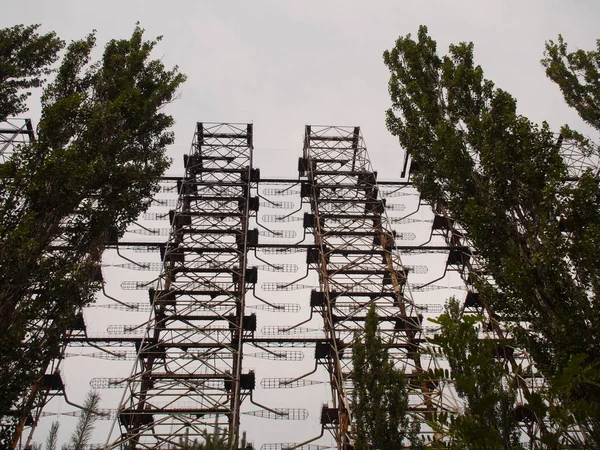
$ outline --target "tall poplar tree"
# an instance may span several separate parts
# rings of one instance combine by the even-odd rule
[[[51,66],[58,58],[58,53],[64,46],[64,42],[58,38],[54,32],[49,32],[41,35],[36,32],[40,25],[18,25],[0,30],[0,123],[8,118],[26,112],[26,100],[31,94],[30,88],[39,88],[45,83],[45,76],[51,75],[52,70]]]
[[[142,29],[137,25],[130,39],[108,41],[100,61],[91,63],[91,52],[95,45],[94,33],[69,45],[52,82],[45,87],[42,98],[42,113],[36,140],[17,149],[9,160],[0,166],[0,332],[0,414],[2,418],[1,441],[14,445],[42,386],[44,372],[50,361],[58,356],[78,310],[91,301],[103,282],[98,275],[101,254],[107,241],[116,239],[137,216],[149,206],[160,179],[170,161],[164,153],[175,137],[168,130],[174,119],[164,112],[164,107],[175,98],[176,91],[185,78],[176,68],[166,69],[162,62],[151,58],[151,52],[160,39],[144,41]]]
[[[560,34],[557,41],[547,41],[546,49],[542,63],[545,67],[547,76],[560,87],[567,104],[575,109],[583,120],[596,129],[600,131],[600,82],[600,39],[596,40],[596,49],[588,51],[581,49],[569,52],[567,43]]]
[[[476,251],[481,270],[492,283],[480,278],[477,285],[481,304],[495,315],[491,319],[502,326],[513,338],[513,345],[530,355],[541,375],[547,380],[548,388],[528,394],[525,402],[540,425],[540,433],[528,437],[552,448],[568,445],[600,448],[600,310],[597,305],[600,288],[600,218],[597,175],[593,170],[582,170],[575,178],[563,158],[562,148],[568,144],[578,146],[582,154],[598,149],[566,127],[564,136],[555,135],[546,123],[537,125],[518,113],[515,98],[484,77],[482,68],[474,63],[472,42],[451,45],[446,56],[438,56],[436,44],[423,25],[414,40],[411,35],[399,38],[392,49],[384,53],[384,61],[390,71],[389,90],[392,104],[386,119],[388,128],[412,158],[413,180],[423,199],[456,220]],[[546,61],[549,76],[559,82],[568,101],[591,124],[596,124],[598,81],[598,53],[569,55],[560,40],[558,45],[548,44]]]

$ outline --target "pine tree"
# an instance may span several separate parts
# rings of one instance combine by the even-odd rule
[[[98,412],[100,401],[100,395],[94,391],[90,391],[87,395],[76,427],[71,436],[69,444],[66,446],[65,450],[84,450],[90,441],[94,426],[95,421],[98,419]]]
[[[60,424],[58,421],[52,422],[52,424],[46,439],[44,450],[57,450],[58,435]]]

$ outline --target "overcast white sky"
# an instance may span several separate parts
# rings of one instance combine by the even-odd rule
[[[564,104],[559,89],[547,80],[541,63],[545,41],[562,33],[572,48],[591,49],[599,36],[600,2],[596,0],[562,1],[557,0],[451,1],[285,1],[281,0],[231,1],[159,1],[150,0],[58,1],[30,0],[26,2],[5,2],[0,17],[0,28],[20,24],[40,23],[42,31],[54,30],[65,40],[79,39],[96,28],[99,51],[110,38],[129,38],[137,20],[145,30],[147,38],[164,35],[155,54],[169,67],[177,64],[189,78],[180,91],[180,98],[168,107],[176,122],[176,142],[170,153],[179,168],[182,154],[188,152],[196,121],[253,122],[255,127],[255,166],[260,167],[263,175],[297,178],[296,160],[301,155],[304,124],[360,125],[375,168],[387,179],[399,177],[401,154],[398,145],[385,129],[384,114],[389,105],[387,89],[388,72],[382,61],[383,51],[392,47],[398,36],[417,32],[420,23],[427,25],[442,54],[451,42],[474,41],[476,61],[497,86],[509,91],[518,99],[520,112],[536,122],[547,120],[555,130],[565,123],[580,125],[577,115]],[[37,123],[38,109],[32,106],[29,116]]]
[[[546,78],[540,63],[545,41],[562,33],[572,47],[592,48],[598,35],[597,21],[600,16],[600,2],[593,0],[566,2],[557,0],[455,1],[285,1],[281,0],[231,1],[203,1],[105,0],[101,2],[32,0],[27,2],[5,2],[0,17],[0,27],[21,23],[41,23],[43,31],[54,30],[65,40],[77,39],[96,28],[100,49],[108,39],[129,37],[137,20],[147,30],[147,38],[164,35],[156,53],[169,66],[177,64],[189,79],[181,90],[181,97],[169,108],[176,121],[176,143],[171,153],[179,165],[180,155],[189,149],[195,121],[252,121],[255,125],[255,162],[266,174],[295,177],[304,124],[360,125],[376,169],[387,177],[395,177],[398,165],[389,163],[400,159],[397,143],[385,130],[384,113],[389,104],[387,89],[388,72],[382,62],[382,52],[392,47],[397,36],[416,32],[420,24],[426,23],[442,54],[452,42],[471,41],[475,43],[476,60],[484,68],[486,76],[518,98],[521,113],[536,121],[547,120],[556,129],[564,122],[577,123],[577,116],[564,105],[559,90]],[[32,107],[30,116],[35,120],[38,114]]]

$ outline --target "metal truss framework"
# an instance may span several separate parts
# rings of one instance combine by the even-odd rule
[[[0,163],[5,162],[12,154],[16,146],[27,144],[36,140],[33,127],[31,120],[27,119],[9,119],[0,123]]]
[[[186,441],[203,440],[207,431],[225,433],[236,441],[240,436],[240,416],[290,421],[307,419],[308,409],[272,406],[273,399],[259,403],[255,399],[269,389],[291,389],[327,383],[331,390],[330,404],[319,406],[320,434],[305,435],[296,443],[266,443],[267,448],[299,448],[305,450],[325,449],[323,434],[328,431],[338,449],[351,449],[353,441],[351,399],[353,394],[351,348],[355,334],[363,331],[366,314],[372,304],[376,307],[382,333],[395,364],[408,375],[410,412],[422,424],[433,411],[456,408],[446,390],[445,380],[421,376],[437,367],[432,355],[421,351],[429,327],[423,327],[424,314],[439,314],[441,305],[416,303],[411,292],[427,292],[448,287],[427,283],[408,283],[408,273],[425,276],[430,268],[422,264],[403,264],[399,254],[448,253],[447,267],[457,268],[463,261],[456,255],[465,250],[454,243],[439,245],[405,243],[415,239],[415,233],[393,231],[393,226],[422,222],[429,228],[428,220],[395,215],[390,219],[385,211],[400,212],[406,207],[386,200],[411,195],[409,182],[381,182],[371,167],[359,127],[307,127],[298,179],[264,179],[252,165],[252,124],[198,124],[190,154],[184,156],[185,176],[165,178],[161,193],[175,198],[157,197],[154,203],[162,212],[146,212],[141,219],[151,221],[170,220],[170,227],[141,226],[128,231],[139,239],[112,242],[106,247],[143,254],[160,250],[160,262],[127,262],[113,265],[121,270],[158,271],[158,277],[149,281],[121,281],[123,292],[148,291],[150,303],[124,302],[104,293],[110,303],[95,306],[117,311],[149,314],[147,321],[109,325],[104,335],[88,333],[84,324],[68,338],[69,348],[90,346],[97,350],[87,357],[136,362],[129,376],[92,378],[90,386],[96,389],[126,389],[119,410],[107,410],[104,419],[114,418],[121,432],[108,448],[176,448]],[[314,352],[313,369],[304,374],[264,377],[259,381],[247,360],[254,359],[291,363],[304,360],[308,352]],[[300,318],[302,306],[295,291],[308,290],[309,317]],[[292,324],[272,317],[288,313],[296,316]],[[270,229],[276,223],[283,229]]]
[[[434,205],[432,221],[412,215],[388,217],[387,211],[404,211],[404,205],[388,203],[391,198],[409,195],[410,182],[380,182],[372,169],[359,127],[306,127],[298,180],[262,179],[253,164],[253,129],[252,124],[198,123],[190,154],[184,156],[185,176],[165,178],[164,193],[176,194],[176,198],[156,198],[155,205],[173,210],[145,213],[143,220],[170,220],[170,227],[140,227],[129,231],[141,239],[115,242],[108,246],[143,253],[160,250],[160,262],[128,262],[117,265],[123,270],[158,271],[158,278],[151,281],[122,281],[123,291],[148,290],[150,303],[115,301],[102,306],[116,311],[149,313],[149,319],[142,323],[108,326],[108,335],[95,336],[88,333],[81,312],[67,340],[70,347],[93,347],[99,351],[87,355],[99,359],[134,361],[135,365],[129,377],[92,378],[92,389],[125,388],[125,400],[118,410],[105,410],[102,418],[119,423],[120,435],[108,448],[178,448],[184,440],[204,439],[205,433],[217,430],[239,439],[241,415],[280,420],[305,420],[307,409],[264,406],[254,401],[255,389],[292,389],[325,382],[307,377],[319,369],[326,374],[331,393],[331,403],[320,408],[321,435],[311,435],[299,443],[267,443],[263,450],[293,449],[324,450],[322,435],[328,430],[339,450],[352,449],[352,339],[364,329],[365,316],[371,305],[375,305],[390,355],[409,378],[409,404],[415,419],[424,423],[431,412],[456,409],[445,381],[431,376],[438,364],[423,348],[428,327],[423,326],[423,314],[441,312],[440,304],[419,304],[411,294],[445,288],[434,283],[453,270],[462,280],[463,308],[489,317],[482,337],[499,341],[496,357],[519,373],[517,383],[522,395],[542,384],[527,354],[506,344],[510,339],[494,312],[480,303],[474,280],[493,284],[463,228],[454,222],[442,205]],[[308,350],[314,353],[314,371],[299,376],[265,377],[259,381],[246,362],[253,357],[267,361],[303,361]],[[49,400],[66,392],[57,360],[49,365],[27,424],[54,413],[41,410]],[[428,283],[408,283],[408,274],[427,274],[427,264],[403,264],[399,254],[442,253],[447,256],[443,276]],[[6,160],[16,146],[35,140],[31,121],[3,123],[0,133],[0,163]],[[270,292],[280,297],[302,289],[309,290],[310,318],[286,325],[274,325],[262,319],[270,313],[301,314],[301,303],[264,300]],[[576,145],[558,140],[574,181],[586,168],[599,175],[597,154],[584,155]],[[426,244],[406,245],[416,237],[413,232],[396,233],[394,226],[422,222],[433,229]],[[266,274],[293,274],[304,269],[307,273],[298,279],[257,283]],[[523,420],[523,426],[536,428],[544,424]],[[301,222],[304,236],[288,225]],[[168,236],[167,242],[141,238]],[[521,406],[522,419],[528,419],[528,411]],[[279,224],[283,230],[270,229],[271,224]],[[296,254],[302,261],[285,259]],[[316,283],[305,281],[313,273]],[[61,413],[77,417],[79,411]],[[403,178],[409,171],[407,158]],[[249,411],[248,403],[260,407]],[[273,209],[293,211],[273,213]]]
[[[310,200],[312,213],[305,215],[305,224],[314,230],[315,247],[307,253],[307,263],[318,271],[320,288],[311,294],[311,308],[323,317],[324,328],[329,341],[328,345],[317,351],[317,359],[328,369],[332,394],[332,407],[323,408],[321,423],[333,433],[338,449],[352,448],[351,411],[352,387],[352,341],[358,331],[364,330],[365,317],[371,305],[375,305],[380,322],[380,329],[392,358],[414,380],[411,384],[410,406],[414,412],[431,413],[440,403],[441,397],[436,388],[416,381],[424,369],[418,346],[424,341],[421,328],[423,316],[419,314],[406,288],[408,270],[403,265],[395,246],[395,236],[385,212],[385,202],[380,198],[376,181],[377,173],[372,170],[359,128],[327,127],[307,127],[304,140],[304,154],[299,164],[300,174],[309,180],[302,184],[303,192]]]
[[[258,210],[257,198],[251,196],[251,179],[258,174],[252,168],[252,125],[198,123],[191,154],[185,156],[185,178],[179,182],[177,208],[169,214],[172,226],[168,242],[162,250],[164,267],[157,288],[149,291],[153,311],[145,338],[139,342],[137,367],[127,381],[128,400],[118,414],[123,435],[112,447],[147,448],[178,446],[183,437],[191,440],[200,438],[207,427],[227,428],[236,440],[240,413],[240,403],[255,385],[254,374],[242,372],[242,348],[244,340],[251,337],[256,327],[256,315],[244,315],[246,292],[256,281],[256,269],[247,268],[247,253],[253,234],[248,232],[249,217]]]
[[[404,190],[411,182],[379,182],[370,164],[359,127],[306,127],[298,180],[262,179],[249,160],[238,160],[240,147],[246,145],[251,154],[251,125],[200,124],[191,154],[185,157],[186,176],[177,180],[178,199],[156,200],[161,206],[177,208],[171,213],[145,213],[145,220],[171,219],[171,228],[144,228],[131,231],[141,235],[170,235],[169,242],[161,247],[162,263],[120,264],[130,270],[164,270],[158,282],[123,281],[122,289],[150,289],[152,304],[111,305],[116,309],[153,312],[146,337],[134,335],[144,327],[110,326],[109,333],[129,336],[93,338],[72,336],[71,344],[96,342],[105,347],[136,346],[137,352],[120,352],[120,359],[138,359],[138,371],[128,378],[94,378],[93,388],[128,388],[131,400],[118,414],[123,435],[112,447],[165,448],[186,439],[201,438],[205,429],[217,429],[239,437],[240,414],[279,420],[305,420],[309,413],[303,408],[272,408],[253,402],[252,395],[258,383],[264,389],[289,389],[323,383],[303,375],[296,377],[267,377],[257,382],[253,372],[242,370],[242,356],[277,361],[299,361],[305,358],[301,348],[314,348],[315,365],[327,372],[332,404],[321,407],[321,434],[298,443],[270,443],[262,447],[316,449],[324,431],[330,431],[338,449],[352,449],[352,382],[351,343],[356,333],[362,332],[368,307],[375,304],[390,354],[409,377],[410,407],[415,418],[425,423],[429,414],[441,410],[457,410],[443,378],[435,379],[436,361],[422,347],[430,327],[423,326],[423,313],[440,313],[442,306],[415,303],[411,294],[444,288],[433,283],[453,271],[463,280],[464,308],[489,317],[482,337],[498,341],[495,357],[519,373],[516,381],[522,398],[542,384],[527,354],[506,344],[511,339],[494,313],[479,302],[474,280],[492,283],[466,234],[439,204],[434,208],[431,221],[406,216],[389,218],[386,211],[402,211],[405,206],[386,203],[392,197],[408,195]],[[300,265],[280,262],[278,256],[300,253],[305,259],[307,273],[316,273],[319,286],[298,284],[306,276],[291,282],[262,282],[261,290],[277,292],[310,289],[310,318],[291,325],[258,327],[264,312],[298,313],[302,307],[296,303],[270,303],[259,297],[256,288],[260,272],[296,273]],[[398,251],[407,254],[441,252],[446,256],[444,276],[426,284],[408,283],[407,273],[428,273],[427,265],[403,265]],[[393,225],[430,222],[432,235],[424,245],[402,245],[397,241],[414,239],[414,233],[396,233]],[[596,171],[595,157],[582,155],[570,143],[561,147],[575,179],[586,167]],[[295,230],[269,230],[270,223],[285,224],[302,221],[305,237],[298,242]],[[544,424],[529,421],[526,407],[516,405],[528,434]],[[146,242],[123,242],[119,244],[145,252],[154,247]],[[233,129],[240,143],[224,143],[227,134],[207,130]],[[267,208],[296,209],[290,214],[257,214]],[[241,411],[242,402],[247,398],[261,410]],[[266,260],[249,262],[248,252],[261,253]],[[319,317],[319,328],[302,327],[313,317]],[[295,239],[294,243],[273,243],[272,238]],[[301,207],[283,199],[300,198]],[[429,244],[437,236],[445,245]]]
[[[291,361],[304,359],[302,348],[314,348],[315,370],[296,377],[263,378],[260,382],[262,389],[286,389],[322,383],[306,377],[321,367],[328,377],[332,395],[331,404],[321,407],[321,433],[290,447],[311,448],[327,429],[340,449],[352,449],[352,379],[351,346],[356,332],[363,330],[366,314],[372,304],[376,306],[382,334],[398,368],[406,372],[410,380],[410,407],[417,420],[424,421],[426,415],[443,406],[442,385],[420,382],[420,375],[435,364],[432,358],[417,352],[424,341],[422,312],[440,312],[436,305],[415,305],[407,287],[408,266],[402,264],[386,209],[358,127],[307,127],[298,180],[261,179],[259,170],[252,167],[252,125],[199,123],[190,155],[184,156],[185,176],[177,181],[177,201],[157,199],[164,206],[176,206],[168,215],[171,228],[144,228],[132,231],[144,235],[170,235],[167,244],[159,244],[162,262],[148,264],[126,263],[119,266],[135,270],[162,269],[159,278],[151,282],[123,281],[122,289],[149,289],[151,305],[115,303],[109,307],[121,310],[150,311],[150,321],[133,326],[113,325],[107,329],[111,337],[71,337],[71,345],[92,344],[101,348],[135,346],[137,352],[118,352],[119,359],[135,359],[136,367],[128,378],[94,378],[90,384],[95,388],[126,388],[126,400],[117,415],[122,434],[109,448],[164,448],[180,445],[183,440],[203,439],[207,430],[225,432],[235,440],[239,437],[240,414],[282,420],[304,420],[308,415],[307,409],[267,407],[251,399],[257,382],[253,371],[244,370],[243,357]],[[267,301],[257,293],[258,272],[296,273],[299,265],[282,263],[279,255],[305,254],[306,276],[291,282],[262,282],[261,291],[288,291],[310,288],[310,319],[286,326],[263,326],[258,334],[257,326],[262,314],[270,312],[298,313],[299,304]],[[260,208],[292,209],[294,203],[280,199],[283,195],[301,199],[300,208],[288,214],[257,214]],[[301,222],[305,237],[298,241],[294,230],[272,230],[263,224]],[[118,247],[150,251],[153,245],[147,242],[119,242]],[[387,183],[387,196],[401,196],[407,183]],[[311,273],[315,273],[319,286],[298,284]],[[241,404],[247,399],[260,410],[242,411]],[[168,214],[146,213],[146,220],[159,220]],[[427,266],[409,266],[417,273],[427,273]],[[294,239],[294,243],[271,242],[271,238]],[[305,322],[316,323],[318,328],[301,327]],[[261,193],[258,185],[274,185]],[[249,263],[249,252],[254,252],[253,263]],[[407,232],[403,239],[415,239]]]

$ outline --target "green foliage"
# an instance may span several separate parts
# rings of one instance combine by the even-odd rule
[[[570,390],[552,390],[546,393],[545,403],[554,405],[561,413],[548,411],[549,429],[540,428],[531,439],[546,439],[558,430],[564,431],[555,439],[569,445],[575,435],[579,444],[591,449],[600,446],[600,417],[593,405],[600,403],[600,380],[594,371],[600,362],[600,314],[596,306],[600,284],[600,260],[596,257],[600,240],[600,213],[597,202],[598,185],[593,172],[584,172],[576,181],[569,177],[560,149],[560,141],[545,123],[537,125],[517,113],[516,100],[484,77],[482,68],[474,63],[472,42],[451,45],[447,56],[438,57],[436,42],[428,35],[426,27],[421,27],[417,37],[400,37],[393,49],[384,53],[384,61],[390,71],[389,89],[392,105],[387,114],[387,127],[411,156],[413,180],[425,201],[445,210],[466,232],[493,285],[480,281],[477,286],[484,305],[495,314],[514,337],[514,346],[525,350],[534,360],[537,368],[554,389],[575,355],[581,355],[580,368],[587,368],[588,381],[572,377]],[[596,125],[598,73],[597,52],[568,54],[563,41],[548,44],[546,62],[550,77],[569,81],[562,90],[572,93],[573,105],[590,124]],[[563,127],[565,134],[584,154],[594,148],[576,131]],[[577,79],[567,77],[561,67],[561,61]],[[466,353],[460,354],[464,363],[470,363]],[[585,432],[572,432],[579,425]],[[576,400],[569,392],[579,393]]]
[[[66,450],[84,450],[89,442],[94,428],[94,424],[98,417],[98,412],[100,401],[100,395],[94,391],[90,391],[87,395],[76,427],[71,436],[69,444],[62,449]]]
[[[28,89],[41,87],[45,81],[43,77],[51,74],[51,65],[57,60],[59,51],[63,48],[64,44],[53,32],[40,35],[36,32],[40,25],[23,26],[17,25],[10,28],[0,29],[0,122],[5,121],[8,117],[23,113],[27,110],[25,103],[27,98],[31,93]]]
[[[366,317],[364,335],[357,335],[354,340],[352,357],[353,367],[352,379],[354,384],[352,407],[353,432],[355,440],[354,445],[355,450],[364,450],[376,448],[382,450],[394,450],[401,448],[408,441],[416,445],[415,432],[407,415],[408,407],[407,380],[405,374],[394,366],[394,362],[389,358],[387,349],[378,332],[378,320],[374,305],[372,305]]]
[[[440,326],[440,330],[431,341],[447,357],[451,372],[450,377],[453,381],[458,395],[465,400],[465,412],[457,416],[439,416],[433,425],[440,434],[450,437],[444,446],[457,449],[497,449],[516,448],[518,441],[517,426],[513,409],[516,398],[515,380],[509,375],[510,371],[506,368],[507,361],[502,358],[502,349],[510,343],[479,338],[479,330],[484,318],[480,316],[463,314],[457,300],[452,298],[446,306],[445,313],[433,322]]]
[[[89,391],[87,395],[77,424],[70,437],[69,443],[62,446],[60,450],[83,450],[88,446],[94,427],[95,423],[99,415],[100,394],[95,391]],[[51,426],[45,442],[45,450],[56,450],[57,447],[60,425],[59,421],[55,421]]]
[[[57,450],[58,433],[60,426],[59,422],[55,420],[52,424],[47,437],[46,440],[45,446],[45,450]]]
[[[173,100],[177,89],[186,78],[175,69],[167,70],[160,61],[151,59],[150,55],[158,40],[144,41],[142,28],[136,27],[130,39],[109,41],[101,61],[90,65],[90,55],[96,41],[93,34],[69,45],[54,79],[44,90],[37,141],[16,150],[12,158],[0,167],[0,357],[0,416],[7,416],[17,409],[21,423],[33,403],[39,380],[49,361],[58,356],[65,335],[72,326],[76,312],[91,300],[102,282],[97,277],[101,252],[107,240],[123,233],[128,224],[149,206],[161,176],[170,163],[164,151],[174,138],[167,130],[173,123],[172,117],[164,113],[164,106]]]
[[[237,450],[238,446],[236,442],[230,442],[230,436],[222,430],[217,427],[215,427],[212,434],[205,429],[202,433],[202,441],[195,439],[191,441],[188,439],[182,440],[177,448],[183,450]],[[244,432],[242,436],[241,444],[240,448],[245,449],[246,448],[246,433]]]
[[[546,42],[546,49],[542,63],[545,67],[547,76],[560,87],[567,104],[575,109],[583,120],[596,129],[600,130],[600,85],[598,81],[600,77],[600,40],[596,40],[596,50],[591,51],[579,50],[572,52],[568,52],[566,43],[560,34],[557,42],[551,41]]]

